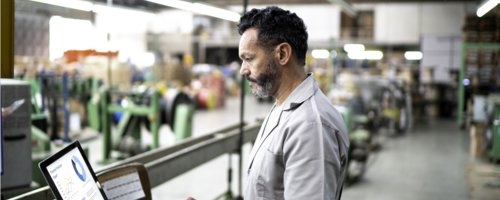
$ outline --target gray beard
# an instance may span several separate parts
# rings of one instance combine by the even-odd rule
[[[266,59],[266,64],[267,66],[265,71],[257,77],[258,82],[255,91],[251,91],[256,97],[260,98],[264,98],[269,97],[277,75],[277,68],[274,63],[272,58],[269,58],[270,56]]]

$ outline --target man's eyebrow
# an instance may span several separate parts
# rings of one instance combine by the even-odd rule
[[[248,53],[242,53],[241,55],[240,53],[240,58],[242,58],[242,59],[247,57],[248,55]]]

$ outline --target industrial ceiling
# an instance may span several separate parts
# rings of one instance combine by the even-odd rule
[[[249,0],[247,4],[260,5],[265,4],[269,5],[290,4],[327,4],[331,3],[327,0]],[[165,6],[160,5],[143,0],[113,0],[113,4],[116,5],[149,9],[153,9],[153,10],[165,8]],[[480,2],[477,0],[417,0],[356,0],[346,0],[347,3],[368,3],[391,2],[445,2],[443,1],[452,2],[461,2],[465,1],[474,2]],[[201,2],[210,4],[218,6],[226,6],[231,5],[231,6],[243,4],[243,0],[184,0],[186,1],[197,2]],[[108,0],[93,0],[96,2],[106,3]]]

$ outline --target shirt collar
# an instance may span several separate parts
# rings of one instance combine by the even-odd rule
[[[308,75],[306,79],[296,88],[295,89],[285,101],[283,105],[283,110],[289,110],[294,108],[298,106],[315,94],[318,89],[318,85],[313,73],[309,73],[306,75]]]

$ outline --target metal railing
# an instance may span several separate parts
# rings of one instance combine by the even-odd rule
[[[122,165],[136,162],[144,164],[148,172],[151,188],[156,187],[174,178],[223,154],[233,152],[238,149],[239,129],[240,123],[228,126],[209,134],[194,138],[187,139],[173,146],[162,147],[151,151],[146,152],[124,160],[111,164],[95,172],[97,173]],[[54,197],[48,186],[46,186],[10,199],[13,200],[52,200]],[[257,121],[244,126],[243,143],[252,142],[255,140],[260,129],[261,121]]]

